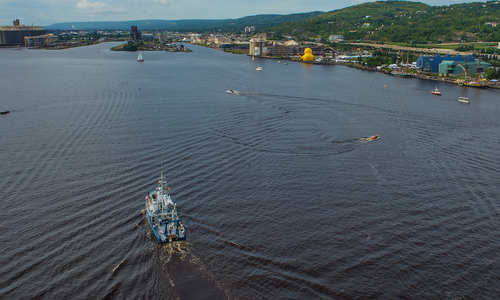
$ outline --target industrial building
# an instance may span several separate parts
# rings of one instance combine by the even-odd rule
[[[425,72],[438,73],[439,71],[439,66],[442,61],[449,61],[464,62],[467,58],[467,62],[475,62],[473,55],[468,55],[465,57],[458,55],[454,56],[448,55],[443,56],[437,55],[433,56],[421,56],[417,59],[416,64],[418,68]]]
[[[483,73],[485,69],[490,68],[491,64],[479,61],[475,62],[468,62],[466,66],[464,62],[451,61],[445,60],[440,63],[439,68],[439,74],[442,75],[458,76],[466,74],[464,68],[466,67],[469,75],[477,73]]]
[[[270,47],[270,55],[273,56],[290,57],[296,55],[298,51],[298,47],[282,45],[275,45]]]
[[[260,39],[256,40],[257,39],[251,39],[249,45],[249,54],[255,56],[260,56],[269,51],[267,47],[271,44],[269,41]]]
[[[330,41],[328,42],[342,42],[344,41],[344,37],[341,35],[330,35],[328,40]]]
[[[142,40],[142,32],[140,31],[138,31],[137,26],[131,26],[131,32],[130,39],[131,41],[135,41]]]
[[[27,46],[32,46],[45,45],[49,44],[54,43],[55,39],[54,34],[50,33],[50,34],[41,35],[33,36],[25,36],[24,39],[24,45]]]
[[[143,41],[147,42],[148,41],[153,41],[155,40],[155,36],[154,34],[146,33],[141,35],[143,36],[142,37]]]
[[[41,26],[27,26],[20,24],[18,19],[13,22],[13,26],[0,26],[0,46],[21,45],[25,45],[25,37],[38,36],[46,34],[46,30],[43,30]]]
[[[293,40],[291,40],[283,44],[278,42],[261,39],[251,39],[249,46],[249,54],[253,56],[263,56],[286,57],[292,57],[304,52],[306,48],[310,48],[313,55],[324,55],[324,49],[321,47],[299,46],[299,44]]]

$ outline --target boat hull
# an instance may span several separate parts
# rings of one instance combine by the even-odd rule
[[[457,79],[454,83],[460,86],[472,87],[481,88],[486,88],[490,85],[486,82],[470,81],[466,81],[461,79]]]
[[[468,98],[464,97],[459,97],[458,102],[469,104],[470,104],[470,102]]]
[[[414,74],[410,73],[398,72],[394,72],[390,74],[397,77],[406,78],[413,78],[414,76]]]

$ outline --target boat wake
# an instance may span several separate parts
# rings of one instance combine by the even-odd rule
[[[256,94],[258,93],[248,92],[244,92],[233,90],[227,90],[226,92],[228,93],[240,95],[247,94]]]
[[[192,249],[192,245],[186,241],[165,244],[159,249],[162,254],[159,255],[164,258],[165,263],[159,266],[165,270],[158,270],[167,273],[170,285],[174,288],[175,292],[180,299],[193,299],[193,286],[200,288],[206,293],[208,299],[223,300],[227,299],[227,296],[216,280],[212,270],[201,262],[201,260]]]
[[[283,154],[315,156],[343,154],[360,148],[367,142],[377,139],[377,136],[343,139],[338,137],[345,135],[345,126],[357,126],[356,118],[347,113],[342,104],[335,101],[288,96],[284,96],[232,90],[227,90],[227,93],[243,96],[248,101],[238,104],[231,112],[216,116],[214,122],[218,123],[216,132],[223,138],[228,139],[236,145],[254,151]],[[336,117],[332,119],[332,113]]]
[[[360,138],[359,140],[365,141],[368,142],[372,141],[377,140],[380,138],[378,135],[373,135],[373,136],[365,138]]]

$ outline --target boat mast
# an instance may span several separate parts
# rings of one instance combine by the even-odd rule
[[[160,185],[161,201],[161,209],[162,213],[164,211],[165,201],[164,183],[163,176],[163,169],[161,169],[161,177],[160,181],[161,181]]]
[[[467,57],[467,53],[466,51],[465,62],[464,70],[465,74],[465,83],[468,83],[469,82],[468,77],[468,70]]]

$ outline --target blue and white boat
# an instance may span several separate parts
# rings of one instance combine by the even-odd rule
[[[157,240],[161,243],[165,243],[182,240],[186,239],[186,230],[182,222],[177,213],[177,205],[172,201],[170,196],[165,189],[169,190],[163,177],[163,171],[162,169],[158,187],[146,196],[145,208],[146,206],[146,213],[149,224]]]

